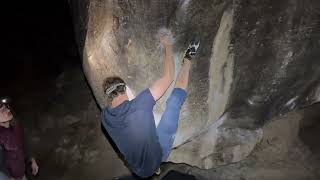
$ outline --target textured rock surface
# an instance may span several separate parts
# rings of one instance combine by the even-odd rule
[[[161,58],[161,50],[156,35],[157,31],[162,27],[166,27],[171,30],[175,38],[175,59],[178,69],[183,52],[186,47],[191,35],[195,33],[201,36],[202,45],[196,61],[192,65],[189,93],[187,101],[182,110],[180,124],[174,145],[176,148],[168,160],[175,162],[184,162],[204,168],[208,168],[241,160],[249,154],[262,135],[261,127],[271,118],[288,112],[296,108],[312,104],[320,100],[320,91],[319,30],[320,2],[313,0],[306,1],[290,0],[278,1],[274,0],[252,1],[243,0],[225,1],[218,0],[210,1],[175,0],[169,1],[153,1],[121,0],[116,1],[98,0],[75,1],[71,0],[70,4],[73,12],[78,41],[83,58],[83,67],[89,83],[98,102],[101,107],[105,105],[106,101],[102,91],[102,80],[109,75],[119,75],[127,82],[134,95],[145,88],[150,86],[159,76],[162,67]],[[155,114],[158,118],[164,107],[166,94],[155,109]],[[241,137],[248,137],[244,141]]]
[[[206,170],[195,168],[181,164],[169,164],[163,165],[162,169],[164,173],[170,170],[174,169],[184,173],[192,174],[197,177],[198,180],[244,180],[271,180],[269,179],[284,180],[290,179],[299,180],[305,179],[314,180],[318,180],[320,177],[319,169],[320,165],[319,157],[320,153],[318,142],[309,136],[306,140],[314,143],[309,150],[298,137],[298,131],[301,135],[301,124],[312,123],[310,120],[319,120],[319,115],[320,103],[301,110],[295,110],[283,116],[274,118],[267,123],[263,128],[263,137],[260,143],[259,142],[251,153],[249,157],[239,162]],[[318,137],[319,133],[319,125],[316,133],[312,133],[309,135],[315,135],[312,137]]]
[[[171,154],[169,159],[177,163],[185,163],[200,167],[201,168],[206,168],[206,169],[218,166],[240,161],[248,156],[255,146],[262,138],[262,129],[252,130],[237,128],[228,128],[221,126],[228,118],[228,114],[224,114],[217,122],[212,124],[203,130],[197,135],[192,138],[192,143],[188,142],[184,143],[177,148],[173,150]]]

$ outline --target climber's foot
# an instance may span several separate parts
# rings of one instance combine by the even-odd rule
[[[200,38],[198,36],[194,36],[191,41],[185,54],[184,58],[189,59],[187,60],[191,60],[196,54],[198,47],[199,49],[200,42]]]
[[[155,172],[155,174],[159,176],[161,173],[161,171],[160,166]]]

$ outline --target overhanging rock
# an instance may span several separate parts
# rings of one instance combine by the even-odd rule
[[[272,117],[284,114],[296,108],[312,104],[320,101],[320,67],[319,34],[320,26],[319,22],[320,2],[292,0],[274,1],[216,0],[212,1],[206,0],[199,1],[189,0],[154,1],[120,0],[116,1],[102,0],[91,0],[79,1],[71,0],[70,4],[73,14],[76,34],[83,59],[83,68],[98,103],[101,107],[106,105],[106,100],[102,88],[102,83],[104,78],[111,75],[121,76],[127,83],[133,95],[150,86],[160,75],[162,66],[161,57],[161,49],[156,34],[159,29],[165,27],[173,32],[175,38],[174,53],[177,71],[180,64],[183,53],[192,35],[197,33],[201,38],[201,44],[200,51],[192,65],[188,98],[182,110],[179,127],[174,145],[175,148],[168,160],[174,162],[183,162],[203,168],[207,168],[238,161],[248,156],[263,134],[260,128]],[[158,120],[164,107],[168,93],[158,103],[155,109],[155,115]]]

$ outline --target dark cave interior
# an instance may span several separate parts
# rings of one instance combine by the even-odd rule
[[[13,12],[11,13],[6,13],[3,18],[4,31],[2,39],[3,48],[4,46],[1,74],[3,84],[1,90],[1,94],[6,94],[13,97],[12,90],[25,92],[26,88],[32,88],[32,84],[39,84],[35,87],[40,88],[44,86],[40,84],[55,78],[58,74],[62,72],[65,66],[76,66],[81,64],[75,40],[71,16],[69,9],[68,2],[63,0],[44,2],[43,1],[19,2],[6,1],[10,3],[3,6],[6,10],[5,12]]]
[[[0,90],[0,96],[8,96],[12,98],[13,111],[26,120],[22,123],[26,128],[26,134],[38,137],[31,144],[35,146],[36,153],[43,168],[38,179],[54,180],[63,177],[76,177],[78,172],[87,169],[75,163],[83,162],[72,155],[75,164],[70,165],[62,159],[72,157],[67,153],[58,157],[47,157],[53,148],[60,146],[70,147],[72,154],[86,154],[93,147],[100,150],[110,145],[103,144],[104,138],[95,142],[97,134],[102,134],[99,121],[100,112],[82,70],[82,62],[75,39],[75,32],[69,5],[67,0],[55,0],[53,1],[25,1],[17,2],[11,1],[2,6],[6,13],[2,16],[3,22],[2,52],[3,58],[0,73],[2,84]],[[304,110],[305,116],[300,130],[299,137],[320,160],[320,147],[318,139],[320,130],[319,115],[320,104],[318,102],[309,109]],[[99,167],[94,170],[82,171],[88,174],[81,179],[97,179],[104,173],[103,160],[108,160],[109,156],[103,156],[100,161],[96,161]],[[75,116],[80,113],[83,120],[79,121],[67,118],[69,125],[57,122],[53,126],[49,120],[42,123],[42,119],[57,119],[71,114]],[[116,167],[124,166],[121,162],[112,169],[111,164],[105,167],[117,172]],[[79,139],[69,142],[68,137],[76,137]],[[42,146],[47,140],[51,145]],[[119,157],[113,151],[112,158]],[[78,144],[90,144],[87,146],[76,146]],[[50,163],[58,158],[56,164]],[[58,148],[55,152],[65,151]],[[94,176],[87,173],[96,173]],[[122,168],[120,171],[127,172]],[[59,131],[59,135],[54,134]],[[88,147],[92,143],[92,147]],[[51,128],[58,127],[58,129]]]

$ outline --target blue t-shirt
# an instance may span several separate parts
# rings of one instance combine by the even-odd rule
[[[114,108],[108,107],[102,111],[102,123],[109,134],[128,163],[131,170],[139,176],[144,177],[151,176],[161,163],[162,156],[162,152],[156,131],[153,113],[153,108],[156,103],[149,89],[147,89],[142,92],[134,99],[130,101],[126,101]]]

